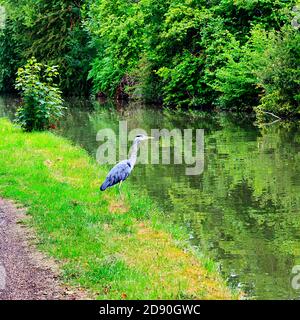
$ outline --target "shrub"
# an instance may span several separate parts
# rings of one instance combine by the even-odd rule
[[[245,110],[257,106],[259,102],[259,98],[263,93],[263,89],[259,82],[256,72],[257,70],[265,68],[266,61],[264,57],[266,49],[273,44],[274,40],[271,33],[269,34],[258,26],[252,30],[250,39],[242,48],[238,42],[226,53],[228,60],[225,66],[217,70],[216,75],[216,81],[214,85],[215,90],[220,92],[220,95],[217,101],[218,106],[227,110]]]
[[[22,103],[16,114],[16,122],[20,124],[23,129],[27,131],[40,130],[48,129],[58,119],[62,116],[63,105],[63,101],[61,97],[61,92],[58,87],[54,82],[54,80],[59,74],[57,70],[57,66],[50,66],[40,63],[39,64],[35,58],[30,58],[24,68],[19,68],[17,74],[16,84],[15,86],[17,90],[21,90],[22,99]]]
[[[266,31],[258,26],[252,30],[250,39],[246,45],[228,53],[229,60],[225,66],[217,71],[217,79],[214,88],[221,93],[218,102],[219,106],[225,109],[245,109],[248,107],[256,107],[257,114],[261,116],[265,112],[271,112],[280,116],[295,116],[300,114],[300,49],[299,45],[300,37],[299,31],[295,30],[288,26],[283,28],[279,31]]]
[[[265,93],[260,102],[261,103],[257,110],[258,111],[265,111],[272,112],[281,116],[300,116],[300,45],[300,34],[298,30],[288,27],[284,27],[280,34],[276,34],[273,44],[265,53],[265,67],[257,70],[256,73],[261,85],[264,89]]]

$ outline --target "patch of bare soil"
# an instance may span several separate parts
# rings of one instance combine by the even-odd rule
[[[38,251],[34,245],[35,237],[34,232],[24,224],[24,220],[29,218],[25,213],[24,209],[17,208],[14,203],[0,198],[0,300],[79,300],[88,299],[87,293],[79,288],[71,289],[62,284],[59,274],[59,269],[56,263]]]

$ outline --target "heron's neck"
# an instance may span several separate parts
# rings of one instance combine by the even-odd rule
[[[138,150],[139,146],[139,143],[138,142],[134,142],[130,150],[130,156],[129,161],[132,168],[133,168],[136,163]]]

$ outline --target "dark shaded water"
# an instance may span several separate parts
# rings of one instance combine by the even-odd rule
[[[203,114],[183,114],[161,111],[132,104],[124,108],[105,105],[90,106],[74,101],[69,103],[70,109],[57,132],[86,148],[94,157],[99,144],[96,140],[96,134],[99,129],[110,128],[118,132],[118,120],[128,120],[129,129],[142,128],[150,132],[151,128],[183,129],[188,128],[205,128],[205,161],[204,172],[197,176],[186,176],[185,171],[186,165],[137,165],[130,179],[139,188],[144,188],[148,193],[163,208],[167,219],[188,227],[190,231],[190,241],[220,264],[221,271],[232,286],[241,288],[251,297],[263,299],[290,299],[299,298],[300,292],[292,288],[292,268],[300,262],[300,130],[297,124],[274,124],[260,129],[253,124],[253,118],[244,115],[226,114],[211,115]],[[4,98],[0,102],[0,116],[11,114],[15,102]],[[81,108],[91,107],[89,111]]]

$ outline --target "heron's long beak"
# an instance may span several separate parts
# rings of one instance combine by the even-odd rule
[[[149,139],[154,139],[154,137],[150,136],[146,137]]]

